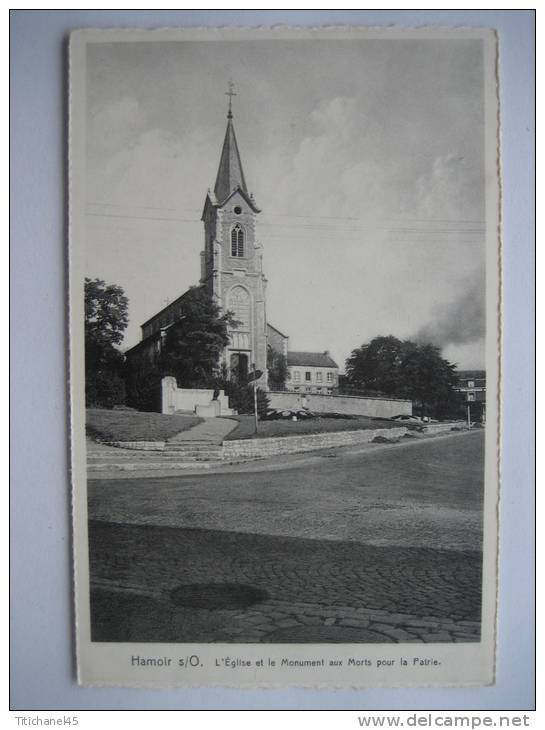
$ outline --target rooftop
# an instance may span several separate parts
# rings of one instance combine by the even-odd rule
[[[288,336],[286,335],[277,328],[272,325],[268,322],[267,323],[267,327],[273,330],[280,335],[285,338],[288,339]]]
[[[486,371],[482,370],[456,370],[455,375],[460,379],[486,379]]]
[[[317,367],[338,368],[337,364],[331,357],[328,351],[322,352],[312,352],[288,351],[287,362],[288,366],[310,366]]]

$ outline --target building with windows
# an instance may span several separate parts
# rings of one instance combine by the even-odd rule
[[[328,351],[322,353],[287,351],[287,361],[289,376],[286,386],[287,390],[305,393],[332,394],[336,392],[338,388],[339,367],[331,357]]]
[[[455,390],[462,395],[465,408],[469,407],[471,420],[486,421],[486,371],[457,371],[458,381]]]
[[[288,353],[288,337],[266,322],[266,280],[262,267],[262,247],[256,237],[256,220],[260,211],[246,183],[234,127],[231,101],[234,93],[230,85],[227,125],[214,188],[206,193],[201,220],[204,225],[204,245],[201,255],[201,273],[200,284],[218,304],[221,310],[232,312],[238,323],[228,332],[229,342],[222,355],[222,363],[230,376],[243,380],[253,368],[263,372],[259,385],[267,387],[267,347],[287,357],[290,373],[290,389],[331,393],[338,385],[338,367],[327,353]],[[126,352],[127,358],[133,361],[144,358],[153,362],[161,352],[168,328],[184,317],[184,299],[186,292],[142,324],[142,341]],[[294,379],[301,379],[300,386]]]

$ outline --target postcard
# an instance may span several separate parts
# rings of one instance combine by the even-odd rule
[[[69,144],[71,417],[76,631],[79,681],[84,685],[277,687],[460,686],[494,683],[499,480],[500,266],[500,199],[497,43],[495,31],[481,28],[277,28],[77,29],[70,38]]]

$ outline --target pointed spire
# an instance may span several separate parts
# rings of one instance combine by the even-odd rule
[[[236,95],[233,83],[229,82],[229,89],[226,93],[229,97],[229,104],[227,117],[228,121],[214,191],[218,202],[223,202],[238,186],[247,195],[248,193],[241,162],[233,124],[232,101],[232,97]]]

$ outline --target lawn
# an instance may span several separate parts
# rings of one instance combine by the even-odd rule
[[[88,436],[102,442],[123,441],[163,441],[202,422],[202,418],[194,416],[173,415],[125,410],[86,409],[86,429]]]
[[[357,416],[349,418],[330,418],[318,416],[312,419],[295,421],[287,420],[280,420],[260,421],[257,434],[255,432],[255,423],[253,414],[230,417],[238,421],[238,426],[226,436],[225,440],[248,439],[310,434],[352,430],[362,430],[382,428],[394,428],[404,424],[384,419],[373,418],[362,416]]]

